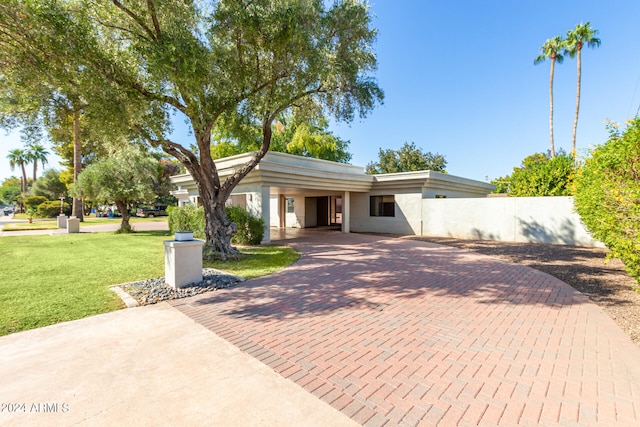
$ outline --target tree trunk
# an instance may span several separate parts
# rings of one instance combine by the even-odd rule
[[[221,200],[219,192],[215,197],[211,197],[214,193],[210,182],[206,181],[199,185],[200,196],[204,206],[205,218],[205,242],[203,255],[204,259],[221,259],[223,260],[232,259],[238,256],[239,252],[236,248],[231,245],[231,239],[237,231],[237,225],[228,220],[225,209],[225,200]]]
[[[549,121],[550,123],[550,146],[551,158],[555,158],[555,147],[554,143],[553,122],[553,88],[554,74],[555,56],[552,56],[551,60],[550,75],[550,84],[549,88],[550,100],[550,117]]]
[[[81,148],[80,137],[80,111],[76,108],[73,113],[73,144],[74,152],[73,156],[74,178],[74,183],[76,183],[79,174],[82,168]],[[72,215],[83,221],[82,199],[73,197]]]
[[[577,128],[579,112],[580,99],[581,83],[581,47],[579,44],[576,49],[577,49],[577,81],[576,104],[574,122],[573,128],[572,143],[572,147],[571,154],[574,160],[575,165],[577,155],[576,146],[576,142]]]
[[[122,221],[118,232],[123,233],[129,233],[133,231],[129,222],[130,218],[130,215],[128,210],[128,206],[126,202],[116,200],[115,203],[118,210],[122,216]]]
[[[21,166],[23,178],[23,187],[22,185],[23,196],[23,198],[26,194],[28,190],[28,186],[27,175],[26,171],[25,164],[24,162],[20,162]]]
[[[192,122],[193,129],[199,152],[199,159],[193,153],[176,144],[168,142],[161,147],[166,153],[176,157],[186,168],[198,186],[199,196],[204,209],[205,221],[205,243],[203,253],[204,259],[228,259],[238,257],[239,251],[231,245],[231,239],[238,229],[237,225],[228,220],[225,209],[225,202],[237,184],[256,166],[269,150],[272,134],[271,124],[279,111],[275,111],[273,115],[266,115],[263,122],[263,140],[260,148],[252,159],[221,183],[216,165],[211,156],[210,148],[212,123],[204,126]]]

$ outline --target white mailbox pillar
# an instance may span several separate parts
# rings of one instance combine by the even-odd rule
[[[72,216],[68,218],[67,223],[67,233],[71,234],[72,233],[79,233],[80,231],[80,219],[74,216]]]
[[[205,241],[200,240],[180,241],[172,240],[170,241],[164,241],[165,249],[165,280],[167,284],[174,288],[179,288],[203,280],[202,269],[202,249]]]

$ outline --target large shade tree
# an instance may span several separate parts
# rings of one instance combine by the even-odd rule
[[[572,139],[572,149],[571,153],[575,159],[576,153],[576,137],[580,103],[581,87],[581,53],[584,46],[592,48],[596,48],[600,46],[601,40],[596,37],[598,30],[591,28],[589,21],[585,24],[577,24],[574,29],[568,31],[566,41],[566,49],[571,58],[577,57],[577,78],[576,103]]]
[[[87,45],[79,46],[77,42],[88,30],[78,21],[72,21],[69,13],[63,10],[63,6],[73,7],[73,1],[64,2],[53,0],[9,0],[0,2],[0,126],[7,128],[21,127],[28,136],[27,141],[32,145],[37,146],[42,129],[47,131],[56,149],[68,143],[71,148],[69,159],[73,182],[82,169],[83,155],[87,144],[82,142],[86,137],[109,139],[115,134],[119,137],[128,129],[125,110],[129,110],[136,105],[119,97],[112,84],[106,83],[101,75],[80,63],[74,53]],[[73,214],[82,220],[82,201],[75,197],[73,203]],[[31,153],[42,161],[43,152],[39,150]],[[34,174],[38,163],[34,162]]]
[[[550,109],[549,121],[550,127],[550,154],[553,159],[555,156],[554,132],[553,123],[553,118],[554,114],[553,109],[554,105],[553,96],[553,89],[555,65],[556,63],[562,63],[564,59],[563,52],[565,49],[565,42],[560,35],[548,40],[540,47],[540,55],[535,58],[534,63],[536,65],[541,63],[548,59],[550,60],[550,74],[549,87]]]
[[[357,112],[363,116],[382,99],[382,92],[371,75],[377,65],[372,46],[376,32],[371,28],[369,8],[362,0],[341,0],[329,5],[324,0],[306,0],[134,1],[12,0],[11,4],[22,9],[52,34],[58,31],[58,40],[66,44],[64,61],[92,76],[99,75],[103,80],[93,90],[114,87],[121,99],[102,106],[105,112],[131,105],[144,105],[145,115],[129,115],[128,124],[151,145],[157,146],[180,161],[196,181],[206,217],[206,236],[205,255],[227,257],[238,253],[229,242],[236,229],[226,217],[224,205],[232,190],[259,162],[270,148],[273,123],[280,114],[290,110],[326,112],[341,120],[351,120]],[[235,117],[261,131],[261,142],[252,159],[225,180],[221,180],[211,153],[212,133]],[[197,150],[192,150],[170,138],[172,115],[182,116],[190,123]]]

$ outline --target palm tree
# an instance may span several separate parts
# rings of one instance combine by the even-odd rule
[[[601,43],[600,39],[595,37],[598,31],[590,27],[590,21],[585,24],[577,24],[575,29],[567,31],[567,42],[566,51],[572,58],[577,56],[577,81],[576,104],[573,130],[572,141],[572,155],[575,160],[576,154],[576,136],[580,101],[581,79],[581,51],[583,46],[594,48],[599,47]]]
[[[29,160],[33,162],[33,180],[35,183],[37,172],[37,168],[38,162],[41,162],[43,169],[47,161],[47,157],[50,153],[41,145],[36,143],[30,145],[27,150],[27,153],[29,157]]]
[[[28,154],[25,150],[19,149],[11,150],[7,156],[11,170],[13,171],[17,165],[20,165],[22,172],[21,192],[24,194],[27,190],[27,180],[25,164],[29,162],[29,158]]]
[[[555,158],[555,152],[553,128],[553,90],[554,72],[555,62],[562,63],[564,59],[562,52],[566,49],[564,41],[561,36],[557,36],[547,40],[540,48],[541,53],[534,61],[535,65],[542,63],[547,59],[551,59],[549,92],[550,98],[550,149],[551,157]]]

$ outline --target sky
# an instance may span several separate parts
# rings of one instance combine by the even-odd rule
[[[576,24],[590,22],[603,43],[596,49],[582,49],[582,87],[576,149],[580,155],[587,155],[589,148],[607,141],[606,120],[622,123],[635,116],[640,108],[640,45],[637,41],[640,18],[640,0],[562,0],[370,0],[374,26],[379,32],[374,48],[378,59],[377,79],[386,99],[363,119],[357,118],[350,124],[332,122],[330,130],[340,137],[350,141],[351,163],[362,166],[377,159],[379,149],[398,149],[406,142],[414,142],[422,150],[445,155],[448,173],[481,181],[490,180],[510,174],[528,155],[549,150],[549,61],[534,66],[533,62],[546,40],[574,28]],[[554,131],[556,147],[570,152],[576,93],[576,61],[568,58],[556,67],[554,83]],[[0,181],[19,171],[10,172],[6,156],[10,149],[23,147],[17,134],[6,135],[0,130]],[[187,145],[192,142],[185,128],[177,123],[178,141]],[[57,159],[52,157],[49,166],[57,167]]]

